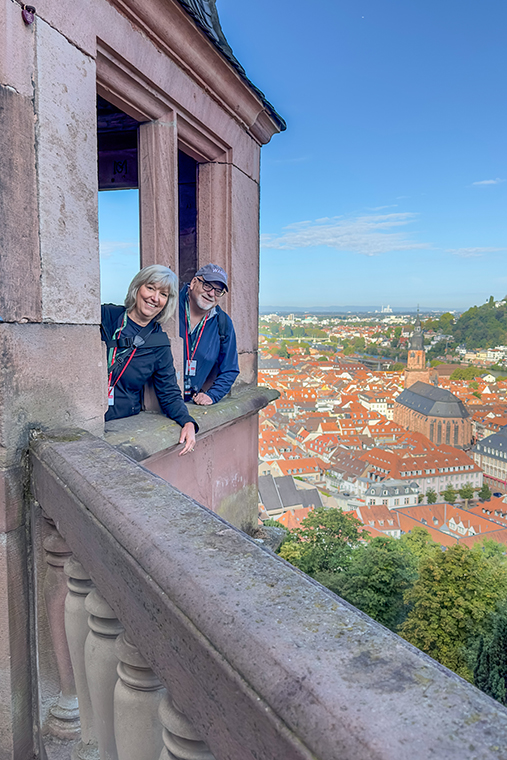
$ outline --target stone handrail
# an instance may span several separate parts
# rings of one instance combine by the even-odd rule
[[[298,571],[205,508],[185,496],[104,441],[79,431],[32,441],[31,461],[33,494],[125,628],[128,637],[167,688],[174,702],[218,760],[407,760],[505,757],[507,752],[507,710]]]
[[[137,415],[112,421],[106,423],[105,440],[112,445],[136,461],[142,461],[164,450],[176,449],[181,429],[177,423],[161,414],[150,412],[143,412]],[[199,406],[193,403],[187,405],[189,411],[199,425],[199,440],[221,428],[235,423],[239,419],[253,415],[279,397],[279,391],[265,387],[247,386],[235,392],[234,396],[227,396],[218,403],[210,406]]]

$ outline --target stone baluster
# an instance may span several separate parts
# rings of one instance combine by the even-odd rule
[[[159,704],[165,691],[163,686],[134,645],[133,645],[123,633],[116,641],[116,653],[120,661],[117,668],[119,678],[116,684],[114,698],[114,722],[116,743],[119,760],[159,760],[163,746],[162,729],[158,715]]]
[[[85,608],[89,613],[88,624],[90,629],[85,644],[85,669],[93,712],[93,721],[101,760],[118,760],[114,731],[114,691],[117,679],[118,658],[115,652],[116,637],[123,632],[123,628],[110,607],[97,590],[93,590],[85,599]]]
[[[159,717],[164,728],[163,733],[164,748],[158,760],[215,760],[214,756],[195,731],[191,723],[166,693],[160,702]]]
[[[71,554],[69,549],[55,527],[53,521],[45,517],[51,531],[43,542],[48,569],[45,576],[43,590],[51,638],[55,655],[60,682],[60,693],[56,704],[51,707],[48,725],[50,732],[60,738],[67,739],[75,738],[79,733],[80,727],[78,703],[73,671],[67,639],[65,632],[65,601],[67,594],[67,584],[63,569],[64,564]]]
[[[93,713],[85,668],[85,642],[89,632],[88,621],[88,613],[85,607],[86,596],[95,588],[87,572],[74,557],[69,557],[64,566],[64,571],[67,576],[68,591],[65,603],[65,628],[76,685],[81,725],[81,741],[72,749],[72,760],[98,760],[99,756],[93,725]]]

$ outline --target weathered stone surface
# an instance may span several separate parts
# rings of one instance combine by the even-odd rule
[[[0,0],[0,84],[12,88],[21,95],[27,98],[33,98],[33,84],[32,80],[34,60],[34,26],[25,25],[21,16],[21,9],[18,3],[7,0]],[[2,132],[9,132],[3,119],[2,120]],[[2,169],[5,170],[4,158],[5,154],[2,150]]]
[[[178,197],[178,140],[175,114],[171,112],[162,119],[141,125],[139,132],[139,162],[140,218],[141,244],[141,267],[157,264],[169,267],[178,276],[178,242],[179,238],[178,217],[178,205],[173,200]],[[170,338],[175,369],[181,388],[183,373],[183,342],[179,335],[179,312],[177,307],[174,314],[163,328]],[[147,408],[157,408],[158,405]]]
[[[105,428],[105,441],[138,462],[170,450],[177,449],[181,427],[163,415],[142,413],[132,417],[107,422]],[[213,433],[242,419],[257,413],[269,403],[279,397],[279,392],[273,389],[262,387],[247,387],[232,398],[226,397],[216,404],[207,407],[189,403],[187,407],[199,426],[198,441]]]
[[[259,185],[234,167],[231,175],[232,185],[231,207],[232,225],[231,288],[230,298],[231,308],[230,313],[233,319],[236,332],[239,353],[256,351],[258,342],[258,307],[259,285]]]
[[[251,385],[256,383],[257,381],[258,358],[257,351],[243,351],[238,354],[238,359],[240,370],[240,374],[232,390],[233,395],[241,391],[241,388],[243,384]]]
[[[26,447],[30,429],[35,428],[47,429],[69,424],[73,422],[97,434],[103,430],[103,418],[106,394],[106,371],[102,361],[103,356],[98,326],[26,324],[14,324],[0,323],[0,445],[12,452]]]
[[[28,624],[28,580],[26,572],[25,527],[21,527],[8,533],[0,533],[0,759],[5,760],[27,759],[33,757],[32,712],[32,698],[30,680],[30,646]]]
[[[23,489],[25,478],[25,472],[23,466],[19,465],[5,468],[0,468],[0,532],[7,532],[19,527],[23,521]]]
[[[232,524],[244,530],[257,524],[258,514],[257,472],[258,432],[257,416],[251,416],[236,420],[235,424],[220,428],[197,441],[194,452],[180,458],[177,451],[163,453],[144,460],[143,465],[176,488],[218,514]]]
[[[33,479],[38,500],[53,515],[59,529],[127,629],[129,637],[172,692],[177,703],[217,758],[224,760],[281,760],[344,760],[428,760],[461,760],[466,756],[492,760],[501,757],[507,744],[507,710],[280,559],[217,517],[99,440],[77,434],[74,441],[37,441],[33,448]]]
[[[0,152],[1,160],[0,193],[0,318],[6,321],[41,321],[40,261],[37,218],[35,160],[34,143],[35,139],[33,102],[28,95],[22,95],[0,83]],[[0,55],[0,62],[6,59]],[[18,5],[16,13],[21,13]]]
[[[231,221],[230,214],[230,183],[231,167],[227,160],[225,153],[218,161],[198,165],[198,212],[199,267],[209,263],[215,263],[222,267],[230,276],[231,252],[232,239],[230,232]],[[220,305],[226,312],[230,312],[229,292],[221,300]],[[229,279],[229,285],[233,288],[233,283]]]
[[[271,389],[251,387],[240,391],[231,398],[226,398],[208,408],[189,403],[188,408],[200,426],[195,451],[183,457],[177,456],[181,448],[178,444],[180,429],[178,425],[159,415],[147,414],[106,423],[106,440],[117,448],[169,482],[174,486],[237,526],[244,529],[256,524],[258,511],[257,472],[258,432],[257,412],[278,396],[278,392]]]
[[[40,238],[42,269],[42,304],[44,321],[60,323],[98,323],[100,319],[100,308],[97,196],[96,87],[94,61],[69,43],[62,35],[39,19],[37,23],[36,41],[37,57],[37,84],[36,107],[38,118],[37,151]]]

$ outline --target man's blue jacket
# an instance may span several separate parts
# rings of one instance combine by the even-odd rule
[[[199,393],[203,389],[215,404],[218,401],[229,392],[239,372],[235,333],[232,321],[228,315],[216,305],[214,316],[208,319],[200,338],[194,358],[197,363],[195,376],[191,378],[192,394]],[[185,306],[189,285],[187,284],[180,290],[180,332],[184,345],[184,366],[186,369],[187,355],[185,319]],[[207,388],[208,382],[212,381],[211,386]],[[223,327],[220,331],[220,322]],[[221,315],[219,324],[219,311]]]

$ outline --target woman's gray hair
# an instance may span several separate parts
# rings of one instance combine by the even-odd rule
[[[177,277],[173,271],[167,267],[160,265],[150,265],[139,271],[130,283],[124,304],[127,312],[131,311],[135,304],[139,288],[143,285],[159,283],[168,289],[168,298],[164,307],[155,320],[161,324],[163,324],[169,320],[176,308],[178,297],[178,281]]]

